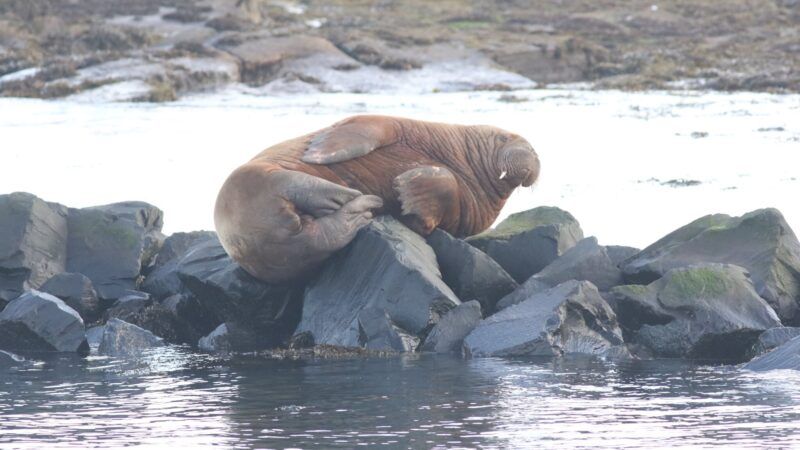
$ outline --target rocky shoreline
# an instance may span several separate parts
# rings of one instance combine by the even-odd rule
[[[131,358],[158,347],[178,345],[196,351],[220,353],[257,352],[271,358],[304,358],[382,356],[410,352],[456,353],[466,357],[493,357],[587,355],[610,359],[684,358],[731,364],[745,363],[751,370],[800,367],[800,241],[776,209],[761,209],[741,216],[709,215],[687,224],[644,249],[600,245],[594,237],[585,237],[575,217],[555,207],[540,207],[513,215],[493,229],[463,241],[438,230],[425,240],[391,217],[379,217],[311,278],[286,285],[269,285],[248,275],[227,256],[212,231],[162,235],[163,212],[144,202],[128,202],[78,209],[47,202],[29,193],[0,194],[0,361],[7,367],[57,351]]]
[[[583,0],[537,3],[536,7],[516,2],[413,1],[362,3],[264,0],[138,0],[125,2],[33,0],[13,0],[0,4],[0,96],[120,101],[168,102],[190,94],[213,91],[234,85],[247,92],[266,95],[303,92],[419,92],[523,89],[567,84],[610,89],[698,89],[800,92],[800,36],[793,32],[800,23],[800,8],[796,0],[769,0],[755,6],[746,0],[657,3],[650,1],[615,1],[599,3]],[[506,102],[518,98],[509,94]]]

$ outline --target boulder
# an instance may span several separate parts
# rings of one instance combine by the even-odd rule
[[[163,340],[146,330],[134,325],[115,318],[108,321],[104,327],[98,350],[99,355],[115,357],[126,357],[137,356],[152,348],[161,347],[165,345]]]
[[[583,233],[578,222],[571,214],[556,207],[540,207],[530,210],[513,214],[493,229],[472,237],[466,241],[483,251],[500,264],[518,283],[522,283],[548,265],[583,238]]]
[[[178,294],[184,294],[188,292],[178,275],[178,267],[182,259],[195,247],[205,242],[213,241],[218,242],[215,233],[208,231],[197,231],[188,233],[176,233],[167,237],[157,257],[153,268],[148,274],[141,286],[141,290],[149,293],[157,299],[163,299]]]
[[[37,289],[49,278],[65,270],[67,255],[67,209],[60,205],[46,202],[28,193],[17,192],[0,196],[0,309],[6,303],[23,294],[26,290]]]
[[[592,282],[600,291],[608,291],[613,287],[623,284],[622,271],[614,264],[605,247],[598,245],[596,237],[590,237],[582,240],[536,274],[532,276],[546,284],[554,286],[570,280],[583,280]]]
[[[212,231],[194,231],[192,232],[177,232],[167,237],[166,238],[153,263],[153,267],[157,268],[169,262],[179,260],[187,254],[191,248],[202,242],[216,238],[216,233]]]
[[[361,230],[350,245],[327,262],[321,272],[306,288],[301,320],[296,333],[311,332],[316,344],[349,347],[361,347],[360,329],[364,327],[365,316],[360,315],[367,308],[385,311],[391,323],[408,335],[421,336],[445,313],[460,303],[456,295],[442,280],[434,252],[421,237],[390,216],[378,218]],[[379,313],[372,316],[384,321]]]
[[[189,292],[212,317],[216,324],[224,322],[235,323],[243,329],[252,330],[260,336],[260,341],[265,348],[279,345],[293,333],[299,320],[302,307],[302,288],[290,285],[271,285],[253,277],[236,264],[227,254],[217,239],[210,239],[195,246],[182,258],[177,268],[178,276]]]
[[[97,351],[103,336],[104,329],[104,325],[99,325],[90,328],[86,330],[86,337],[89,348],[93,351]]]
[[[195,298],[191,295],[180,294],[176,294],[161,301],[161,306],[165,309],[170,312],[177,326],[176,330],[177,334],[177,342],[186,344],[195,345],[200,338],[208,334],[212,331],[219,325],[219,321]]]
[[[780,212],[774,209],[764,209],[751,212],[737,218],[721,214],[705,216],[669,234],[624,263],[622,268],[628,281],[640,284],[648,283],[662,276],[671,269],[706,262],[735,264],[748,270],[758,293],[775,309],[785,325],[800,325],[800,243]]]
[[[366,307],[360,311],[358,315],[359,341],[359,347],[365,348],[370,350],[404,352],[413,352],[416,348],[419,342],[417,337],[406,332],[393,323],[391,319],[385,310],[374,307]]]
[[[142,328],[165,340],[170,343],[193,343],[197,340],[189,340],[195,337],[194,333],[188,336],[184,330],[186,325],[181,321],[167,308],[144,293],[138,293],[133,295],[129,295],[120,299],[110,308],[106,312],[104,316],[106,323],[111,320],[116,319]]]
[[[427,243],[433,248],[444,281],[453,291],[459,299],[477,300],[480,304],[482,311],[487,315],[492,313],[498,300],[512,292],[518,287],[517,282],[495,261],[483,252],[461,240],[454,238],[443,230],[437,229],[427,238]]]
[[[439,353],[449,353],[460,352],[465,338],[471,331],[477,327],[482,318],[481,306],[479,302],[472,300],[459,305],[445,314],[429,332],[420,350],[425,351]]]
[[[633,285],[614,288],[611,293],[612,303],[629,340],[650,350],[653,355],[661,357],[686,357],[722,360],[742,360],[762,332],[781,325],[775,313],[757,293],[745,270],[738,266],[718,264],[704,264],[670,270],[660,279],[647,286]]]
[[[800,335],[788,341],[770,352],[756,358],[744,365],[744,369],[759,372],[774,370],[785,369],[800,370]]]
[[[100,317],[101,311],[101,305],[98,297],[89,278],[79,273],[69,273],[65,272],[53,276],[42,285],[40,290],[59,298],[80,314],[85,323],[93,323]]]
[[[531,277],[517,289],[497,302],[496,306],[496,310],[499,311],[508,307],[522,302],[530,298],[534,295],[544,291],[553,287],[552,285],[533,277]]]
[[[88,345],[85,338],[85,328],[84,323],[79,314],[59,299],[49,294],[36,291],[30,291],[10,302],[0,314],[0,349],[15,352],[47,352],[51,351],[88,353]]]
[[[613,264],[618,267],[625,261],[641,252],[641,249],[625,246],[611,245],[609,246],[605,246],[606,251]]]
[[[800,335],[800,328],[796,327],[776,327],[763,332],[758,338],[748,354],[751,359],[766,353],[776,348],[794,338]]]
[[[572,354],[584,354],[600,356],[628,356],[615,313],[602,297],[596,287],[590,282],[573,280],[539,293],[520,303],[510,306],[483,320],[464,340],[464,351],[467,356],[558,356]]]
[[[149,266],[163,242],[163,236],[160,231],[163,223],[163,214],[158,208],[143,202],[124,202],[109,205],[69,210],[68,223],[69,233],[67,249],[67,271],[81,273],[90,278],[99,297],[111,303],[137,289],[141,281],[143,270]]]
[[[197,346],[202,351],[219,353],[246,352],[261,350],[273,347],[276,345],[269,335],[263,335],[249,325],[235,322],[225,322],[217,327],[209,334],[199,339]]]

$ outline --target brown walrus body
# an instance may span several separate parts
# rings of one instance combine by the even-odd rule
[[[493,127],[451,125],[382,116],[355,116],[316,132],[269,147],[232,173],[220,191],[215,208],[215,223],[222,244],[231,257],[252,275],[269,282],[279,282],[293,279],[314,269],[332,253],[344,247],[375,214],[392,214],[423,236],[439,227],[456,236],[469,236],[483,231],[492,224],[511,192],[520,185],[529,186],[537,179],[539,170],[538,158],[529,144],[521,137]]]

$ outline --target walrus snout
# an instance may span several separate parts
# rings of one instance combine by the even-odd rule
[[[520,139],[502,150],[501,154],[500,171],[499,177],[507,180],[514,185],[526,187],[533,185],[538,178],[540,170],[540,164],[538,156],[532,147],[524,140]]]

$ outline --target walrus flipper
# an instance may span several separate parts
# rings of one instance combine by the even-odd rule
[[[334,213],[347,203],[363,194],[360,191],[343,186],[318,177],[301,172],[288,170],[277,173],[273,176],[280,179],[281,189],[285,198],[291,202],[299,210],[316,218],[323,217]]]
[[[452,172],[444,167],[430,166],[422,166],[407,171],[397,176],[393,182],[393,187],[397,192],[401,205],[404,223],[420,234],[425,236],[431,233],[442,221],[448,215],[452,215],[454,210],[458,208],[458,184]]]
[[[391,144],[396,141],[394,128],[387,118],[376,116],[357,116],[338,123],[314,136],[302,157],[303,162],[315,164],[333,164],[357,158],[365,155],[378,148]]]

